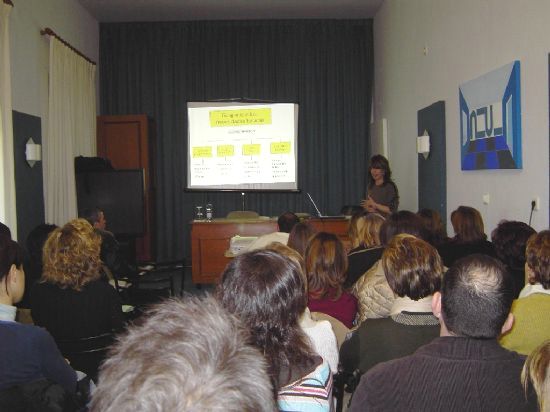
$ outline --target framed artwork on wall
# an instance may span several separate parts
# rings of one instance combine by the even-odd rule
[[[521,95],[520,90],[520,61],[513,62],[460,85],[459,90],[460,125],[461,170],[498,169],[522,169]]]

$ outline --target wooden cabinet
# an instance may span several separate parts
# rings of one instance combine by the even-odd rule
[[[136,240],[136,258],[140,261],[149,261],[154,260],[154,252],[155,248],[154,235],[155,230],[154,225],[154,169],[153,161],[154,157],[152,139],[150,131],[150,124],[146,115],[123,115],[119,116],[97,116],[97,155],[109,159],[114,169],[144,169],[144,226],[145,230],[144,236]]]
[[[217,283],[222,272],[231,259],[225,256],[225,252],[229,249],[231,237],[235,235],[248,236],[259,236],[277,231],[277,220],[244,220],[216,219],[211,222],[201,221],[193,221],[191,231],[192,277],[194,284]],[[339,236],[342,240],[347,241],[348,220],[342,219],[312,219],[308,221],[319,231],[324,231],[334,233]]]

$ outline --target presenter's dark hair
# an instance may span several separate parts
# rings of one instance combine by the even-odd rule
[[[493,339],[499,336],[510,311],[514,297],[513,290],[513,280],[504,265],[497,259],[481,254],[474,254],[458,260],[446,273],[443,277],[441,292],[442,296],[442,315],[447,329],[455,335],[472,338],[487,339]]]
[[[290,233],[295,224],[299,223],[299,218],[293,213],[289,211],[288,211],[279,216],[278,221],[279,231],[281,232]]]
[[[372,179],[371,169],[380,169],[384,171],[384,183],[388,183],[390,182],[393,184],[391,177],[391,169],[389,165],[389,162],[386,157],[378,154],[371,157],[369,166],[368,171],[368,186],[371,187],[375,184],[373,177]]]
[[[426,241],[429,241],[429,234],[427,229],[426,229],[422,219],[416,214],[410,211],[403,210],[398,212],[393,213],[385,220],[380,229],[380,240],[383,245],[387,244],[393,236],[403,233],[409,234]]]
[[[295,370],[298,371],[301,366],[310,364],[313,360],[313,352],[304,333],[298,323],[300,317],[306,308],[307,302],[306,286],[299,265],[290,259],[276,252],[269,250],[256,250],[238,256],[231,261],[224,271],[217,289],[217,297],[225,308],[240,319],[252,333],[252,342],[264,355],[268,362],[268,371],[276,393],[280,387],[287,383]]]

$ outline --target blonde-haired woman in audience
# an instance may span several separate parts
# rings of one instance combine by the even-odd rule
[[[340,321],[348,328],[352,328],[357,311],[357,301],[355,297],[343,289],[348,264],[342,241],[335,234],[324,232],[318,232],[309,242],[305,256],[309,295],[308,306],[311,312],[322,312]]]
[[[548,317],[550,310],[550,229],[531,236],[527,242],[525,271],[529,282],[521,291],[518,299],[513,302],[511,312],[514,317],[514,323],[510,331],[501,337],[500,342],[503,347],[527,355],[550,336],[550,321]]]
[[[550,412],[550,340],[546,340],[532,352],[529,355],[524,365],[521,376],[522,383],[527,396],[529,389],[529,385],[532,385],[537,395],[540,412]]]
[[[479,253],[493,257],[497,257],[494,248],[491,242],[487,240],[487,236],[484,231],[484,225],[482,217],[480,213],[477,209],[466,206],[460,206],[451,213],[451,221],[455,236],[448,241],[443,243],[438,246],[438,251],[443,260],[444,266],[449,267],[457,260],[468,255]]]
[[[380,229],[385,219],[380,214],[364,212],[356,213],[351,219],[348,232],[348,236],[351,242],[352,248],[348,254],[348,268],[344,285],[344,289],[349,290],[359,278],[373,266],[375,262],[379,260],[382,254],[383,248],[380,239]]]
[[[120,299],[114,288],[101,279],[101,267],[100,252],[101,238],[85,219],[75,219],[56,229],[50,234],[43,248],[43,272],[41,280],[34,285],[31,297],[31,313],[35,323],[46,328],[56,340],[69,340],[86,337],[91,337],[122,328],[123,318]]]
[[[299,324],[310,340],[315,351],[324,359],[328,362],[333,373],[337,373],[338,369],[338,350],[336,337],[331,325],[327,320],[314,320],[311,316],[310,309],[306,307],[299,320]],[[300,254],[295,250],[278,242],[273,242],[265,247],[265,249],[274,251],[292,260],[301,267],[304,284],[307,292],[307,280],[305,276],[305,265],[304,260]]]

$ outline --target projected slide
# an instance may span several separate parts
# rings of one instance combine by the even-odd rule
[[[203,190],[297,190],[297,129],[298,105],[289,103],[280,103],[272,104],[188,102],[188,159],[187,188]]]

